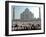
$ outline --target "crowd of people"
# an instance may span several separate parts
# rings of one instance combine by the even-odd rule
[[[41,25],[39,24],[33,25],[35,24],[29,24],[29,26],[20,26],[16,24],[13,26],[12,24],[12,31],[16,31],[23,30],[40,30],[41,29]]]

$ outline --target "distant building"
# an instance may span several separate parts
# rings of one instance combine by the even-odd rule
[[[30,11],[29,10],[27,7],[23,13],[21,13],[20,18],[23,20],[30,20],[34,19],[34,16],[32,12]]]

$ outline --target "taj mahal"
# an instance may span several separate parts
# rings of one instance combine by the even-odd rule
[[[34,14],[27,8],[20,14],[20,19],[13,19],[12,27],[12,31],[25,30],[40,30],[41,28],[41,20],[40,11],[39,12],[39,18],[38,19],[34,18]],[[40,8],[38,9],[40,10]],[[37,15],[36,14],[36,16],[37,16]],[[14,17],[13,16],[13,18],[14,18]]]

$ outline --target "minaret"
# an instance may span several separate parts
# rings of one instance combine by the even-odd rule
[[[15,18],[15,5],[13,8],[13,21]]]
[[[41,15],[40,8],[39,6],[39,17],[41,20]]]

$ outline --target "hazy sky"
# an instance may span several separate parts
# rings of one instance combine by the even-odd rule
[[[15,12],[14,10],[15,14],[15,19],[20,19],[20,15],[27,7],[29,10],[30,11],[34,14],[35,19],[36,18],[40,17],[39,16],[39,8],[38,7],[26,6],[15,6]],[[14,7],[13,5],[12,7]]]

